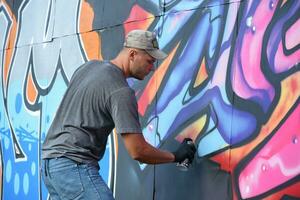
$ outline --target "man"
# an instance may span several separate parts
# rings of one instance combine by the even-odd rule
[[[107,186],[99,174],[99,169],[98,162],[103,157],[108,137],[113,128],[122,136],[126,148],[132,158],[141,162],[151,164],[155,164],[175,162],[180,162],[186,159],[193,160],[196,149],[194,145],[187,144],[187,139],[179,146],[178,150],[172,153],[155,148],[146,142],[143,136],[139,121],[137,106],[134,91],[128,86],[126,78],[131,77],[141,80],[152,70],[156,59],[164,59],[167,55],[158,48],[158,44],[154,33],[148,31],[138,30],[134,30],[129,32],[125,40],[124,47],[116,58],[110,61],[89,61],[76,70],[71,79],[68,87],[56,114],[42,147],[42,175],[52,200],[61,199],[93,199],[110,200],[114,199],[112,193]]]

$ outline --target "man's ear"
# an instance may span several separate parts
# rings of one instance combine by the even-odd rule
[[[129,52],[129,59],[132,60],[133,60],[135,55],[136,55],[136,51],[134,49],[130,49]]]

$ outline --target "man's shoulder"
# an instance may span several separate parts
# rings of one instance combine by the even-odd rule
[[[116,65],[112,64],[109,60],[91,60],[87,62],[87,65],[90,66],[95,66],[97,69],[107,71],[120,73],[121,72],[121,68],[120,70]]]
[[[105,66],[105,64],[106,62],[99,60],[90,60],[88,61],[82,65],[83,67],[98,66]]]
[[[111,72],[115,71],[112,66],[108,61],[96,60],[89,60],[80,66],[75,72],[79,72],[85,74],[91,74],[91,73],[95,75],[100,73],[101,74],[108,72],[106,73],[113,73]]]

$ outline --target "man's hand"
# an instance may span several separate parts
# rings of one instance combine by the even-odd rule
[[[194,158],[194,155],[196,151],[196,147],[195,147],[194,143],[189,142],[192,141],[190,138],[185,138],[177,150],[178,151],[173,152],[173,153],[175,157],[175,162],[181,162],[188,158],[190,162],[192,162]]]

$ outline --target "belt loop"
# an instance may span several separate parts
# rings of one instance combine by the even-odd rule
[[[44,166],[45,176],[47,176],[47,163],[48,159],[45,159],[44,162]]]
[[[50,179],[51,177],[49,167],[49,163],[50,159],[45,159],[45,176],[49,176]]]
[[[49,167],[50,159],[47,159],[47,170],[49,178],[51,178],[50,168]]]

